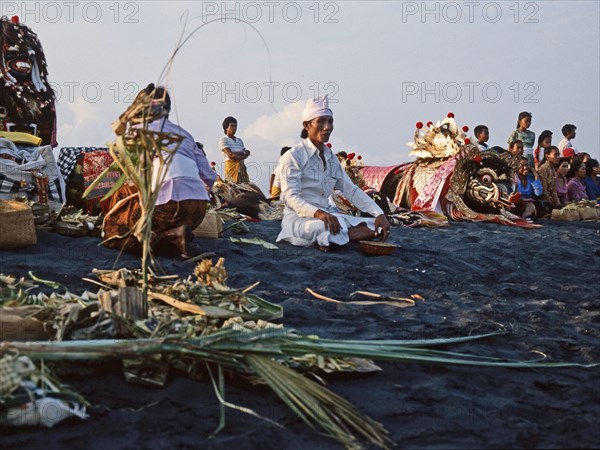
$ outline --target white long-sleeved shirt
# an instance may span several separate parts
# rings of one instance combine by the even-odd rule
[[[282,222],[282,230],[277,240],[298,238],[308,240],[313,240],[315,236],[311,233],[303,234],[302,226],[298,226],[298,218],[315,220],[314,215],[317,210],[331,212],[329,198],[334,189],[341,191],[346,199],[362,211],[376,217],[383,213],[380,207],[365,193],[353,183],[341,166],[338,159],[329,148],[325,147],[323,151],[325,165],[321,159],[318,148],[308,139],[304,139],[301,143],[295,146],[281,157],[278,170],[281,184],[281,199],[285,205],[284,218]]]
[[[309,139],[305,139],[283,155],[280,161],[279,171],[281,186],[281,198],[287,208],[292,209],[299,217],[312,218],[318,209],[327,210],[329,206],[329,197],[334,189],[339,190],[344,194],[345,198],[362,211],[375,217],[384,213],[371,198],[353,183],[341,166],[338,159],[329,148],[325,147],[324,151],[325,165],[319,155],[319,151]]]

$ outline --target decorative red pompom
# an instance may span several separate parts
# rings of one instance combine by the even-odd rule
[[[482,159],[481,155],[478,155],[478,154],[474,156],[473,155],[472,160],[478,163],[481,163]]]
[[[416,124],[416,128],[418,129],[422,129],[423,127],[423,123],[421,122],[417,122]]]
[[[465,126],[462,127],[462,129],[465,133],[469,131],[469,127],[465,125]]]
[[[464,141],[465,145],[469,145],[471,142],[469,138],[466,138]]]
[[[449,118],[453,118],[455,117],[454,113],[450,112],[449,112],[447,116]]]
[[[19,17],[20,16],[14,15],[16,16],[12,16],[11,19],[12,23],[17,24],[20,22]]]
[[[362,160],[362,156],[360,155],[358,155],[357,158],[357,160]]]
[[[331,149],[332,148],[332,144],[328,142],[328,143],[325,144],[327,147]]]
[[[216,167],[216,161],[215,163],[214,161],[209,164],[214,167],[215,165]]]
[[[426,127],[430,127],[434,124],[430,121],[428,121],[426,125],[428,126]]]
[[[355,157],[355,153],[351,153],[347,155],[347,160],[351,160]]]

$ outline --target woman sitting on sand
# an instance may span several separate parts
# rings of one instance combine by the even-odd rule
[[[570,166],[569,159],[570,158],[562,157],[559,160],[558,166],[556,170],[556,189],[557,195],[561,205],[562,206],[569,202],[569,199],[567,185],[568,180],[567,175]]]
[[[586,187],[587,194],[589,199],[595,200],[600,204],[600,165],[598,160],[594,159],[590,159],[586,164],[586,176],[584,180]]]
[[[521,199],[517,206],[517,214],[524,218],[532,217],[536,215],[536,208],[534,201],[537,197],[541,196],[543,188],[536,170],[529,167],[528,160],[526,157],[522,157],[519,163],[519,167],[517,175],[517,190],[521,195]]]
[[[571,175],[571,177],[567,185],[568,195],[569,200],[573,202],[578,202],[582,200],[588,200],[588,197],[584,180],[586,176],[586,166],[581,160],[575,160],[571,165],[567,176]]]
[[[276,241],[287,241],[294,245],[309,246],[316,243],[322,251],[328,251],[333,245],[343,245],[351,241],[370,240],[378,236],[380,229],[382,238],[386,239],[390,230],[390,225],[380,207],[366,194],[352,182],[327,144],[333,128],[333,116],[327,96],[307,101],[302,116],[303,128],[301,136],[304,140],[284,154],[279,161],[281,189],[281,199],[285,205],[282,229]],[[340,190],[346,198],[360,210],[376,218],[362,218],[339,214],[335,208],[330,206],[329,199],[335,188]]]
[[[169,95],[162,86],[155,89],[152,83],[145,90],[148,95],[152,95],[156,102],[164,102],[163,108],[167,111],[167,116],[150,122],[147,127],[149,130],[175,134],[184,138],[173,157],[168,171],[160,188],[152,221],[152,238],[151,245],[156,253],[168,253],[177,252],[184,258],[191,256],[189,242],[193,236],[190,232],[201,223],[205,215],[209,198],[208,194],[216,178],[216,174],[212,169],[203,152],[196,144],[195,139],[186,131],[168,119],[171,104]],[[104,246],[137,253],[141,248],[141,244],[130,232],[141,216],[141,209],[138,196],[134,194],[128,196],[111,209],[104,219]],[[163,151],[163,157],[168,158],[168,153]]]
[[[555,208],[559,208],[561,204],[556,191],[556,168],[558,165],[560,158],[560,152],[556,146],[551,146],[544,149],[544,157],[541,162],[538,171],[543,190],[542,196],[542,200],[550,203]]]

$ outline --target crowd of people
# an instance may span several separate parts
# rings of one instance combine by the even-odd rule
[[[576,126],[572,124],[565,124],[561,130],[563,137],[557,146],[552,144],[553,132],[549,130],[542,130],[535,145],[536,134],[530,130],[533,115],[528,112],[521,112],[518,117],[517,127],[508,137],[506,150],[500,146],[488,146],[490,136],[489,129],[486,125],[479,125],[473,130],[481,151],[494,150],[501,153],[507,151],[520,161],[514,187],[521,193],[521,201],[516,210],[524,218],[539,216],[546,214],[552,209],[564,207],[568,203],[586,200],[600,202],[600,170],[598,160],[592,159],[588,153],[577,151],[572,142],[576,135]]]
[[[308,100],[302,118],[301,142],[295,146],[282,148],[278,167],[272,179],[271,193],[279,196],[284,205],[282,228],[277,240],[303,246],[316,245],[325,251],[348,242],[388,237],[390,225],[381,208],[358,186],[350,178],[331,149],[329,140],[333,127],[333,113],[329,107],[329,99],[325,96]],[[561,129],[564,137],[557,146],[552,145],[552,131],[544,130],[540,135],[535,148],[535,133],[530,130],[532,114],[524,111],[518,117],[517,128],[508,136],[507,149],[487,145],[490,135],[488,126],[479,125],[473,129],[481,151],[510,152],[519,162],[514,182],[515,190],[521,193],[516,212],[524,218],[532,218],[569,203],[587,199],[600,201],[600,168],[597,160],[591,159],[589,154],[577,151],[572,144],[577,128],[569,123]],[[158,248],[162,245],[174,247],[184,258],[194,254],[190,247],[191,230],[201,222],[205,215],[211,189],[217,177],[202,148],[189,133],[169,121],[170,101],[168,94],[164,89],[149,85],[145,92],[161,104],[164,111],[161,119],[150,123],[151,130],[177,133],[184,138],[164,179],[153,218],[153,247]],[[226,182],[241,183],[249,181],[244,161],[251,155],[237,134],[237,120],[230,116],[223,120],[224,135],[218,144],[225,161],[224,173]],[[134,196],[119,202],[120,206],[107,215],[105,222],[105,236],[107,245],[127,250],[138,244],[127,232],[139,215],[139,205]],[[330,200],[331,194],[338,190],[358,209],[373,218],[357,217],[340,214]]]

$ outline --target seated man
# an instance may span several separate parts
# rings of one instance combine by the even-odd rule
[[[370,240],[380,235],[385,241],[390,231],[390,226],[382,210],[372,199],[353,183],[341,166],[338,159],[326,145],[333,129],[333,115],[329,106],[328,97],[324,96],[308,101],[303,111],[303,128],[301,136],[304,140],[282,156],[279,163],[279,173],[281,185],[281,199],[285,205],[282,229],[276,241],[287,241],[294,245],[309,246],[316,243],[322,251],[330,250],[330,244],[343,245],[351,241]],[[363,218],[339,214],[335,208],[330,206],[329,198],[335,189],[340,190],[346,198],[359,209],[377,218]]]
[[[216,178],[216,174],[212,169],[203,152],[196,144],[195,139],[185,130],[168,119],[171,104],[169,94],[161,87],[155,88],[151,83],[145,91],[154,98],[153,104],[164,102],[163,108],[167,115],[148,123],[148,130],[175,134],[183,137],[160,187],[152,222],[153,235],[151,244],[156,253],[178,251],[184,259],[190,256],[188,242],[191,231],[201,223],[205,216],[209,198],[208,194]],[[137,195],[130,195],[110,210],[104,220],[104,244],[108,247],[121,249],[127,251],[138,251],[142,246],[129,231],[134,227],[141,214],[141,208]],[[159,167],[155,164],[155,177]],[[167,157],[167,153],[163,151],[163,156]]]
[[[270,178],[270,185],[269,189],[270,195],[272,199],[279,199],[281,192],[280,178],[278,172],[279,164],[275,169]],[[288,151],[292,148],[288,146],[286,146],[281,148],[280,154],[280,158]]]

